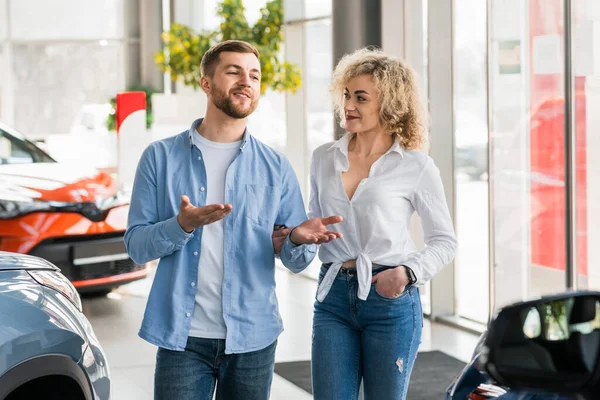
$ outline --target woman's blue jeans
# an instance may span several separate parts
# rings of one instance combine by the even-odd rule
[[[382,296],[376,290],[376,286],[372,285],[366,302],[357,298],[358,282],[355,275],[338,274],[332,288],[323,302],[315,302],[313,325],[312,360],[312,374],[313,394],[315,400],[350,400],[358,398],[360,384],[363,380],[364,400],[392,400],[405,399],[411,372],[414,364],[421,339],[423,319],[418,287],[408,287],[398,298],[390,299]],[[322,266],[319,282],[322,280],[327,268]],[[374,267],[373,275],[379,271]]]

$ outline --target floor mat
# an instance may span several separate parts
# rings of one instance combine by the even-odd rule
[[[456,376],[461,372],[466,364],[440,351],[432,351],[430,352],[419,352],[411,375],[411,381],[409,387],[408,399],[421,400],[436,400],[443,399],[447,388]],[[310,361],[297,361],[293,362],[276,363],[275,368],[275,373],[296,385],[312,395],[310,367]]]

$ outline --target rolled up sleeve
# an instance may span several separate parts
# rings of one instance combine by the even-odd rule
[[[152,147],[150,146],[144,152],[137,167],[129,211],[127,228],[124,239],[126,248],[129,255],[136,263],[141,264],[169,255],[183,247],[193,237],[193,233],[187,233],[180,226],[175,216],[164,221],[159,221],[157,201],[156,166]]]
[[[417,284],[423,284],[427,282],[449,263],[453,260],[457,247],[457,241],[452,221],[446,200],[443,185],[439,171],[430,157],[425,164],[411,199],[413,206],[421,219],[424,235],[425,248],[421,251],[413,253],[403,264],[412,269],[417,279]]]
[[[290,227],[294,227],[305,221],[307,217],[301,192],[297,178],[288,160],[284,159],[282,166],[282,192],[280,202],[280,207],[277,219],[276,224]],[[280,258],[284,266],[294,273],[302,272],[313,260],[317,251],[317,245],[301,245],[297,246],[292,243],[288,235],[281,249]]]

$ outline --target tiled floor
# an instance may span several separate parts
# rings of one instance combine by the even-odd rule
[[[141,340],[137,335],[151,282],[149,279],[125,286],[112,293],[107,298],[84,299],[84,311],[94,326],[95,331],[107,354],[112,376],[112,400],[141,400],[152,399],[153,376],[156,348]],[[276,356],[276,361],[310,360],[311,324],[316,282],[310,278],[294,275],[284,270],[278,269],[276,274],[278,295],[282,317],[285,325],[285,330],[279,339]],[[477,341],[477,336],[442,325],[429,323],[426,319],[420,351],[437,349],[464,361],[468,359]],[[272,399],[298,400],[311,399],[312,397],[284,379],[275,375],[272,388]]]

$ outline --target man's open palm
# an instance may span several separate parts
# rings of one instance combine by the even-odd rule
[[[341,233],[328,229],[328,225],[336,224],[344,219],[340,216],[329,216],[331,217],[309,219],[299,225],[293,230],[291,238],[292,242],[296,244],[319,244],[328,242],[342,237]]]
[[[201,207],[196,207],[192,205],[188,196],[181,195],[180,212],[177,218],[180,225],[185,232],[190,232],[197,228],[197,227],[210,224],[222,219],[232,211],[232,205],[228,204],[214,204]]]

